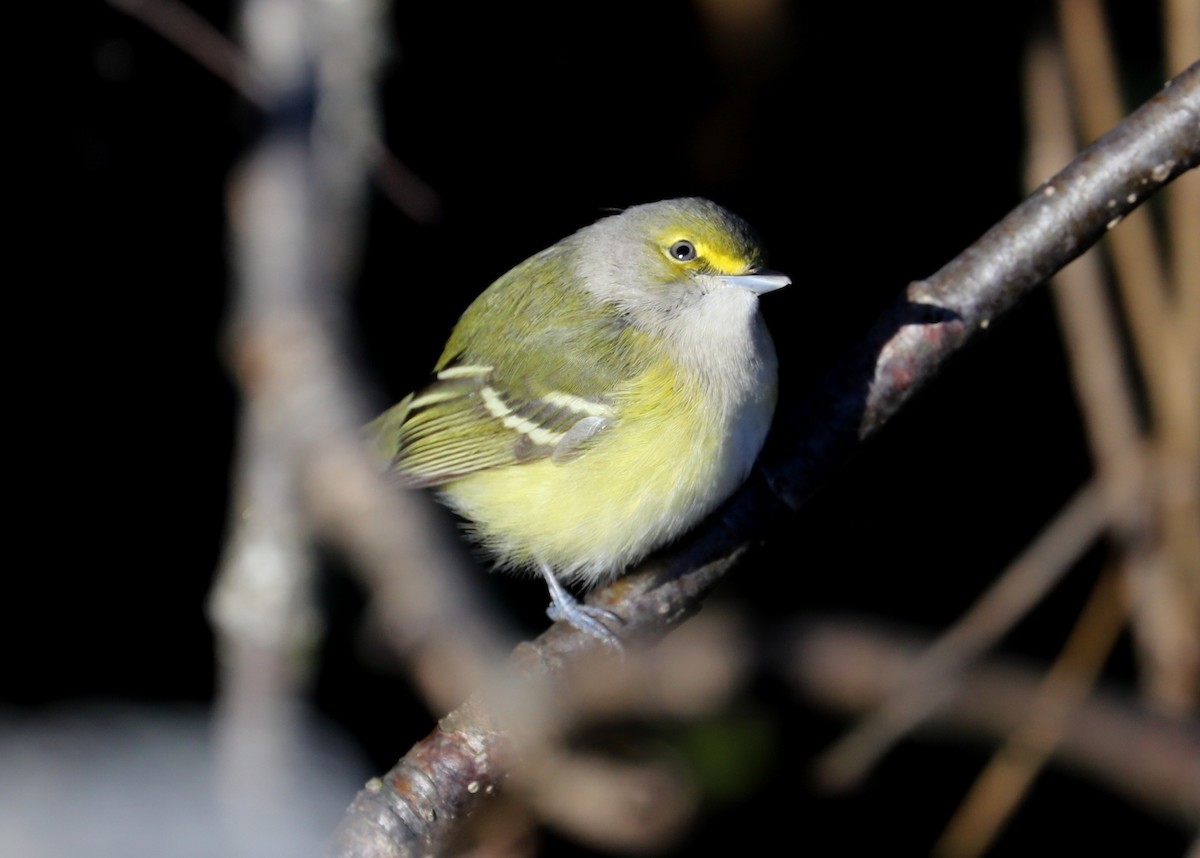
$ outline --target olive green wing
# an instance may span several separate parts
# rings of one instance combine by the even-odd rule
[[[562,462],[581,452],[594,437],[617,421],[617,396],[642,370],[643,362],[633,358],[627,326],[614,309],[598,304],[564,274],[560,261],[547,252],[527,261],[496,282],[468,309],[454,331],[429,383],[380,417],[369,427],[391,460],[391,469],[406,486],[428,486],[444,483],[478,471],[551,457]]]

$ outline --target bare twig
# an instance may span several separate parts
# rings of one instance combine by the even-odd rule
[[[109,0],[110,5],[144,24],[168,42],[196,61],[217,78],[236,90],[251,103],[260,103],[265,95],[262,90],[263,83],[255,71],[247,64],[234,44],[191,8],[178,0]]]

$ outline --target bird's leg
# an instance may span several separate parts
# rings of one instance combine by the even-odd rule
[[[624,623],[623,619],[613,612],[602,608],[581,604],[565,588],[548,565],[542,563],[538,566],[546,581],[552,598],[552,603],[547,609],[547,614],[552,621],[563,621],[613,647],[619,651],[623,649],[619,640],[606,625],[606,622],[619,625]]]

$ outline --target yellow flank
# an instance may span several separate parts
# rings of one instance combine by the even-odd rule
[[[476,472],[441,487],[446,499],[468,519],[481,542],[497,556],[500,566],[533,568],[541,562],[550,565],[563,580],[614,576],[646,551],[648,541],[658,545],[678,535],[724,497],[746,474],[727,447],[729,424],[718,403],[705,401],[705,384],[683,383],[678,367],[665,358],[657,362],[612,403],[617,418],[566,466],[549,458]]]

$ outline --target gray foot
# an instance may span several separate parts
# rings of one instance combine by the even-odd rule
[[[550,591],[552,602],[546,613],[552,621],[563,621],[611,646],[619,651],[623,649],[619,640],[606,624],[623,625],[624,621],[620,616],[606,609],[581,604],[568,592],[550,569],[543,564],[541,571]]]

